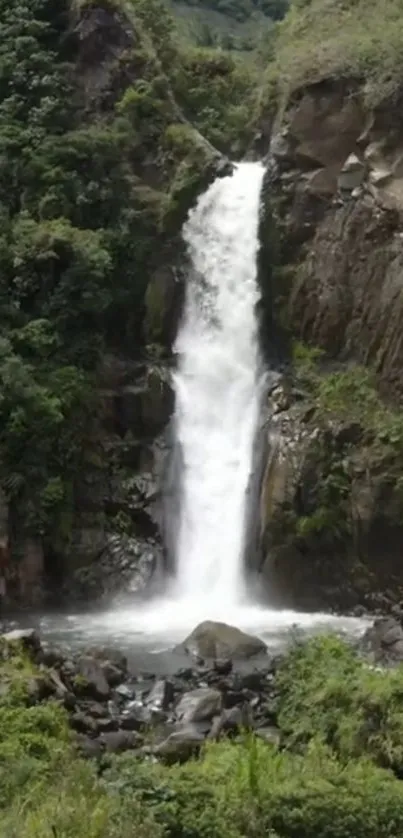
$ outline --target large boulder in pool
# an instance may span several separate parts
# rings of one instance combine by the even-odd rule
[[[186,639],[183,644],[183,648],[189,653],[204,659],[215,659],[230,658],[234,660],[245,660],[260,654],[267,654],[267,648],[264,642],[259,638],[248,634],[233,626],[221,622],[205,621],[198,625]]]

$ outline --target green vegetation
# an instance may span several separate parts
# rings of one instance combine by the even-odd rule
[[[402,707],[403,685],[403,670],[401,666],[394,670],[387,672],[370,667],[362,662],[352,650],[338,639],[330,636],[315,639],[303,646],[295,648],[287,658],[278,680],[280,691],[280,725],[285,734],[288,747],[300,749],[305,747],[312,739],[319,739],[329,747],[343,764],[364,755],[377,765],[391,769],[401,778],[403,769],[403,714]]]
[[[367,668],[344,643],[331,637],[316,639],[291,651],[277,677],[279,721],[286,748],[282,752],[247,733],[235,741],[208,745],[199,759],[171,767],[150,762],[133,754],[105,758],[100,773],[90,761],[85,762],[77,755],[68,729],[66,713],[53,701],[31,707],[28,700],[0,696],[0,838],[129,838],[307,838],[395,838],[403,831],[403,784],[393,773],[401,774],[403,717],[400,707],[403,687],[403,670],[378,672]],[[19,678],[26,665],[17,649],[12,656],[4,650],[0,666],[0,684],[3,680],[4,666],[14,666]]]
[[[91,45],[75,36],[81,15],[90,14],[94,3],[65,0],[26,0],[12,4],[0,0],[0,68],[0,324],[0,484],[5,493],[15,536],[14,553],[26,536],[41,536],[46,555],[61,556],[68,550],[75,519],[77,484],[86,468],[102,473],[97,376],[104,357],[112,351],[139,358],[150,335],[144,325],[147,289],[154,269],[166,259],[165,248],[175,240],[190,203],[213,174],[214,151],[199,133],[221,150],[240,154],[254,133],[247,107],[255,93],[251,71],[242,72],[235,59],[178,45],[173,21],[161,0],[98,0],[111,17],[119,11],[118,26],[125,27],[125,48],[109,47],[108,38],[94,57]],[[107,63],[109,76],[100,86],[94,80],[103,61]]]
[[[357,365],[331,370],[320,349],[296,342],[293,347],[293,357],[296,380],[304,390],[310,412],[310,422],[319,431],[311,440],[307,450],[304,477],[311,488],[306,494],[303,508],[292,512],[289,519],[290,532],[312,547],[319,538],[318,546],[345,549],[354,531],[354,514],[352,495],[355,476],[363,471],[374,474],[374,483],[381,495],[389,498],[388,504],[389,514],[399,523],[403,506],[401,471],[403,464],[403,417],[398,408],[387,404],[378,393],[375,375],[367,368]]]
[[[358,423],[369,441],[391,447],[397,454],[403,454],[403,416],[400,410],[386,404],[377,391],[376,375],[369,369],[359,365],[354,365],[330,372],[325,364],[320,364],[323,357],[322,351],[316,347],[312,347],[296,342],[293,348],[294,366],[298,380],[307,388],[308,394],[316,409],[316,417],[324,421],[335,419],[341,422]]]
[[[275,21],[283,18],[288,8],[288,0],[179,0],[192,7],[200,7],[204,9],[211,9],[236,20],[242,22],[251,17],[254,13],[259,12]]]
[[[369,104],[374,105],[397,92],[400,87],[403,67],[403,29],[402,6],[400,0],[385,0],[381,8],[377,0],[295,0],[286,18],[279,26],[276,50],[276,61],[283,90],[289,92],[305,83],[316,82],[324,78],[351,79],[363,80],[366,97]]]

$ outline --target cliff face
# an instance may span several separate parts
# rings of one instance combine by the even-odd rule
[[[400,477],[403,464],[401,401],[403,389],[402,360],[403,269],[402,252],[403,222],[403,125],[400,93],[369,108],[360,82],[333,78],[302,86],[294,92],[276,124],[270,146],[274,166],[268,198],[279,240],[275,284],[271,278],[269,296],[287,330],[294,357],[275,401],[275,414],[268,442],[268,460],[261,498],[261,559],[272,595],[275,589],[280,600],[304,607],[384,606],[386,601],[399,601],[403,595],[402,549],[403,545],[403,508]]]
[[[323,347],[333,358],[352,359],[374,367],[389,394],[401,394],[402,339],[399,324],[402,303],[401,260],[401,213],[403,209],[403,123],[399,124],[399,103],[385,104],[372,112],[365,109],[356,84],[322,82],[302,92],[290,106],[283,129],[272,145],[279,164],[278,186],[283,196],[284,218],[287,228],[287,246],[300,245],[297,276],[291,295],[289,313],[294,335]]]

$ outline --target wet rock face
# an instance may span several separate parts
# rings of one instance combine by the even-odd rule
[[[284,316],[296,337],[323,347],[333,360],[355,360],[375,367],[388,395],[402,396],[403,390],[403,345],[400,324],[403,302],[400,215],[403,207],[402,164],[403,157],[402,120],[395,109],[379,108],[373,113],[364,108],[361,91],[355,82],[327,81],[302,89],[289,103],[278,134],[272,141],[272,153],[277,166],[268,198],[274,203],[280,224],[284,259],[289,269],[294,265],[296,275]]]

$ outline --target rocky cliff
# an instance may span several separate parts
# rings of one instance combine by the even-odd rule
[[[392,51],[390,80],[385,84],[384,53],[375,52],[365,71],[358,53],[353,67],[353,45],[359,43],[358,19],[363,10],[358,3],[351,13],[337,2],[328,19],[319,18],[320,4],[315,1],[294,16],[280,36],[279,61],[289,54],[288,76],[280,94],[280,107],[273,114],[270,146],[271,176],[266,197],[278,246],[269,249],[277,264],[263,267],[263,290],[287,336],[282,357],[288,371],[269,401],[275,417],[269,422],[268,459],[261,497],[261,559],[272,595],[275,589],[280,602],[290,602],[301,607],[381,607],[402,600],[403,500],[401,490],[403,447],[401,402],[403,385],[402,327],[403,281],[401,246],[403,234],[403,196],[402,185],[403,127],[397,57]],[[289,55],[291,30],[293,38],[302,37],[294,57]],[[307,23],[325,40],[317,48]],[[372,6],[365,23],[376,26]],[[334,33],[335,24],[341,26],[345,42]],[[389,31],[389,5],[386,12],[385,32]]]

